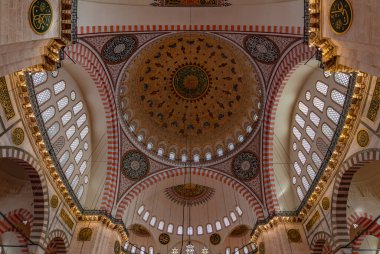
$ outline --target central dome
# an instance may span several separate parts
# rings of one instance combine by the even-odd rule
[[[133,56],[126,68],[119,84],[119,92],[121,112],[125,121],[125,129],[130,138],[157,155],[168,158],[173,161],[180,160],[184,162],[191,159],[196,161],[209,160],[226,155],[228,151],[237,147],[237,143],[243,143],[254,128],[259,114],[261,98],[261,88],[252,63],[244,51],[225,39],[212,34],[196,32],[185,32],[167,35],[159,38],[148,44]]]
[[[178,95],[182,98],[187,100],[198,99],[202,97],[209,89],[209,77],[206,71],[202,68],[198,66],[194,65],[185,65],[176,70],[172,81],[173,83],[173,88]]]

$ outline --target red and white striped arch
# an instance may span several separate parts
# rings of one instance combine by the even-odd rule
[[[107,170],[102,201],[100,209],[108,211],[111,211],[114,203],[117,186],[119,157],[119,127],[117,119],[117,115],[116,104],[111,84],[107,76],[107,74],[101,62],[98,58],[89,48],[82,44],[78,43],[71,46],[66,49],[68,56],[83,67],[89,74],[94,82],[103,103],[107,120],[107,146],[108,150],[107,159]]]
[[[332,240],[330,235],[325,232],[319,232],[315,234],[311,243],[310,250],[311,248],[311,254],[332,254]]]
[[[252,207],[255,214],[258,220],[264,219],[264,211],[262,203],[258,199],[247,187],[232,177],[221,172],[213,169],[197,168],[174,168],[161,171],[156,173],[149,176],[145,179],[139,182],[135,185],[130,188],[124,195],[121,199],[116,208],[116,218],[123,218],[126,212],[129,205],[144,191],[155,185],[161,181],[171,178],[179,177],[188,174],[196,175],[216,180],[221,182],[233,189],[240,194],[243,199]]]
[[[273,156],[274,152],[273,147],[275,119],[277,110],[281,95],[287,82],[298,66],[312,57],[314,51],[306,45],[300,40],[283,58],[278,66],[274,77],[267,95],[267,99],[264,112],[263,124],[264,128],[262,140],[263,148],[263,158],[262,162],[263,168],[263,183],[267,205],[269,213],[279,210],[278,200],[276,196],[275,179],[273,165]]]
[[[356,172],[365,165],[371,162],[376,160],[380,160],[380,149],[366,149],[368,150],[363,150],[353,155],[344,162],[340,168],[335,181],[333,190],[332,201],[332,232],[334,239],[334,251],[346,245],[350,242],[349,231],[349,227],[347,221],[351,217],[347,218],[347,204],[349,191],[352,179]]]

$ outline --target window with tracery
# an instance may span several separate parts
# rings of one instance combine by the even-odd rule
[[[88,134],[90,130],[88,126],[88,118],[86,112],[86,108],[81,95],[77,90],[76,85],[67,83],[66,80],[61,78],[64,74],[59,73],[62,71],[55,71],[50,73],[44,72],[40,72],[31,74],[31,78],[37,104],[41,113],[41,117],[45,127],[47,135],[54,148],[55,155],[65,177],[79,200],[84,196],[88,182],[88,175],[86,171],[89,167],[89,159],[91,151],[89,149],[90,138]],[[57,143],[66,145],[66,149],[56,149]]]
[[[331,143],[335,138],[335,132],[340,121],[346,99],[350,77],[350,75],[343,73],[335,73],[333,79],[328,79],[330,75],[324,76],[319,80],[313,84],[308,85],[301,93],[297,102],[293,117],[292,132],[290,140],[290,147],[293,172],[291,177],[295,192],[301,201],[303,200],[310,188],[318,172],[321,168],[324,159]]]

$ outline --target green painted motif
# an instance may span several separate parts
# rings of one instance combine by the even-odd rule
[[[334,32],[338,34],[342,34],[348,31],[352,23],[353,15],[353,11],[350,3],[349,0],[335,0],[332,4],[330,10],[330,24]]]
[[[32,28],[37,34],[43,34],[47,32],[50,28],[52,23],[53,17],[53,12],[50,3],[46,0],[34,0],[31,5],[29,11],[29,21]]]
[[[198,99],[204,95],[207,91],[209,86],[209,81],[208,74],[201,68],[197,66],[193,65],[187,65],[179,69],[178,69],[174,76],[173,81],[173,85],[174,89],[178,95],[185,99],[192,100]]]

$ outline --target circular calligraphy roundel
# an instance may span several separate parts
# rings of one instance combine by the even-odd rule
[[[342,34],[348,31],[352,23],[353,15],[353,10],[351,4],[348,0],[334,0],[331,6],[329,13],[330,17],[329,19],[332,30],[337,34]]]
[[[31,5],[29,11],[29,20],[32,30],[38,34],[43,34],[47,32],[50,28],[52,23],[53,17],[53,12],[50,3],[46,0],[34,0]]]

